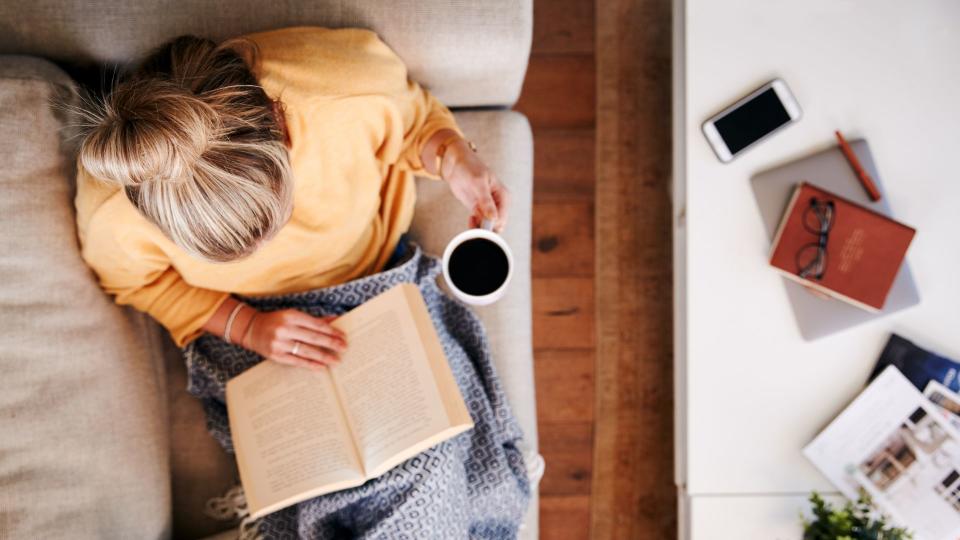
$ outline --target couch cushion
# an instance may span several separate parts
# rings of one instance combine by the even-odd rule
[[[532,0],[489,0],[482,2],[439,1],[429,2],[386,2],[379,0],[324,0],[305,2],[265,2],[258,0],[214,0],[198,2],[193,0],[143,1],[111,0],[33,0],[29,2],[0,2],[0,52],[39,55],[61,62],[98,62],[121,63],[137,58],[156,45],[180,34],[195,34],[219,40],[231,36],[295,25],[356,26],[374,29],[407,62],[411,76],[432,90],[443,102],[451,106],[508,105],[517,101],[524,76],[532,35]]]
[[[0,56],[0,217],[0,369],[0,538],[163,538],[170,533],[169,445],[163,373],[156,358],[161,336],[156,325],[131,309],[119,309],[101,289],[79,255],[72,202],[72,157],[62,138],[67,132],[47,101],[64,97],[71,82],[56,66],[37,58]]]
[[[455,112],[458,122],[468,137],[475,141],[482,156],[508,187],[512,195],[511,216],[504,234],[515,256],[516,268],[507,296],[495,304],[476,309],[489,335],[495,363],[513,409],[527,437],[525,450],[537,450],[531,331],[530,255],[532,188],[532,136],[526,119],[518,113],[509,111]],[[229,486],[238,482],[234,457],[225,453],[205,430],[205,419],[199,402],[187,393],[185,370],[178,352],[171,343],[168,352],[168,368],[171,415],[173,428],[172,439],[175,538],[198,538],[229,526],[212,521],[202,513],[204,500],[223,494]],[[418,200],[411,234],[431,255],[440,256],[447,242],[466,226],[468,214],[442,182],[422,178],[418,181]],[[521,538],[537,538],[537,500],[533,499]]]

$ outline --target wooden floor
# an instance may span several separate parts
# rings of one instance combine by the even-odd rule
[[[525,85],[516,109],[527,115],[534,131],[535,163],[533,238],[534,339],[540,446],[548,467],[541,483],[541,537],[545,539],[624,538],[675,538],[675,490],[673,485],[669,162],[670,158],[670,9],[668,0],[554,0],[535,0],[533,46]],[[633,264],[643,264],[642,272],[630,273]]]

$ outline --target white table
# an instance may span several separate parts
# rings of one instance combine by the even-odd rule
[[[676,331],[677,482],[681,496],[680,538],[709,539],[800,538],[798,515],[810,490],[836,491],[799,452],[860,390],[892,330],[941,354],[960,358],[960,2],[953,0],[894,1],[796,0],[676,0],[674,18],[674,215]],[[833,130],[868,139],[894,216],[919,230],[907,256],[922,297],[921,305],[812,343],[801,340],[780,276],[766,266],[769,244],[748,182],[753,173],[834,145]],[[727,165],[717,161],[699,129],[702,121],[748,91],[779,75],[793,90],[804,111],[804,118]]]

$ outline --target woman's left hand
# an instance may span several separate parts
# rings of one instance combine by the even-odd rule
[[[507,222],[510,198],[509,192],[496,176],[462,138],[447,147],[442,164],[440,175],[448,183],[453,194],[471,213],[468,222],[469,227],[480,227],[484,218],[492,219],[495,232],[502,232]]]

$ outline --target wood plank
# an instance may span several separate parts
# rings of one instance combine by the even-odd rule
[[[532,47],[532,54],[545,53],[594,53],[594,2],[581,0],[534,0],[534,11]]]
[[[532,272],[534,277],[568,276],[593,276],[594,267],[593,207],[592,201],[580,202],[534,202],[532,232],[533,237]]]
[[[545,473],[539,484],[540,493],[545,496],[556,495],[589,495],[591,490],[593,459],[592,455],[593,445],[593,424],[589,422],[577,423],[538,423],[539,439],[539,450],[545,461]]]
[[[592,422],[594,418],[594,349],[570,349],[560,350],[540,349],[535,351],[535,377],[537,400],[538,419],[544,425],[544,429],[549,429],[553,423]]]
[[[670,29],[671,7],[669,0],[610,0],[596,5],[597,74],[596,279],[597,326],[595,436],[591,507],[591,539],[656,539],[676,537],[676,491],[673,477],[671,227],[670,182],[671,100]]]
[[[595,341],[594,316],[593,279],[580,277],[572,278],[551,278],[533,278],[532,283],[533,305],[533,345],[535,349],[593,348]]]
[[[521,95],[514,109],[526,114],[533,127],[571,128],[592,128],[595,120],[595,74],[593,54],[563,54],[559,55],[537,55],[531,56]]]
[[[595,162],[594,158],[595,146],[595,134],[593,128],[563,129],[534,127],[534,201],[593,200],[594,194]]]
[[[589,496],[552,496],[546,497],[540,496],[540,539],[545,540],[582,540],[589,537],[589,517],[590,500]]]

